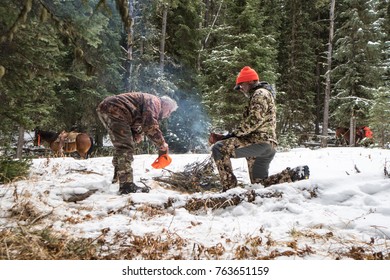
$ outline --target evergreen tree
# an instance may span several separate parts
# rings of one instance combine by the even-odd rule
[[[0,47],[0,60],[5,72],[0,81],[0,114],[2,121],[0,125],[0,133],[3,137],[12,134],[20,126],[29,129],[33,129],[38,121],[46,124],[55,122],[53,115],[54,107],[59,101],[54,88],[67,80],[59,61],[64,54],[63,46],[56,31],[50,23],[46,21],[43,15],[45,10],[43,6],[29,6],[29,10],[25,8],[20,11],[21,1],[16,1],[5,0],[0,7],[0,34],[1,38]],[[22,16],[24,24],[15,25],[15,21],[22,13],[26,16]],[[32,16],[27,17],[27,10]]]
[[[197,87],[197,76],[195,70],[197,54],[196,50],[199,48],[199,39],[197,33],[200,19],[199,15],[200,1],[179,0],[171,1],[149,1],[135,2],[133,14],[133,23],[132,70],[129,82],[131,90],[151,93],[159,96],[168,95],[178,102],[179,108],[168,120],[163,121],[162,128],[172,152],[187,152],[203,145],[204,139],[204,132],[195,132],[191,129],[205,122],[201,115],[201,110]],[[167,8],[167,24],[165,40],[164,67],[161,67],[161,55],[157,50],[163,36],[162,17]],[[140,149],[144,152],[151,152],[152,145],[147,142]]]
[[[380,87],[374,92],[374,103],[370,110],[370,125],[374,133],[374,137],[381,147],[384,147],[390,143],[390,123],[384,120],[390,120],[390,45],[390,1],[379,1],[377,6],[378,10],[378,20],[373,24],[380,30],[379,33],[381,40],[381,47],[382,51],[380,67],[383,71],[381,77]]]
[[[61,104],[57,107],[58,117],[58,123],[63,126],[56,129],[64,129],[69,130],[73,128],[79,131],[93,132],[101,126],[96,114],[96,108],[99,102],[105,97],[109,95],[117,94],[122,87],[120,62],[121,54],[119,45],[121,28],[120,19],[111,10],[104,13],[100,10],[93,10],[97,2],[86,5],[79,1],[74,1],[60,5],[63,12],[62,17],[70,18],[69,25],[78,27],[75,31],[71,42],[66,46],[67,54],[61,62],[62,66],[67,70],[68,82],[62,84],[57,89]],[[59,6],[56,10],[60,10]],[[111,8],[115,11],[114,7]]]
[[[374,103],[370,111],[370,126],[374,134],[374,137],[376,141],[381,147],[385,147],[386,143],[388,146],[390,142],[390,123],[384,120],[390,120],[390,93],[389,86],[384,86],[377,89],[375,96]]]
[[[277,32],[269,26],[271,22],[278,23],[278,13],[271,14],[271,10],[275,9],[274,1],[262,1],[258,0],[238,1],[225,1],[220,12],[215,11],[214,17],[218,16],[216,23],[211,31],[208,45],[201,55],[201,78],[204,103],[212,119],[214,126],[223,130],[230,130],[237,124],[237,120],[241,118],[242,108],[248,102],[243,95],[233,91],[236,77],[241,68],[247,65],[255,69],[259,73],[260,79],[273,84],[277,78],[276,69],[276,44]]]
[[[276,85],[278,113],[278,134],[312,131],[315,125],[318,133],[321,120],[323,85],[323,78],[328,36],[328,0],[305,1],[301,0],[150,0],[87,0],[66,1],[58,0],[3,0],[0,5],[0,114],[2,121],[0,125],[1,145],[9,144],[11,134],[38,126],[52,130],[69,129],[73,128],[93,133],[101,144],[105,130],[96,116],[95,107],[104,97],[127,90],[148,92],[159,96],[167,94],[177,100],[179,108],[162,126],[173,152],[185,152],[204,148],[208,125],[226,132],[234,128],[247,101],[243,95],[233,91],[236,76],[242,67],[247,65],[256,69],[261,79]],[[330,127],[348,124],[352,111],[357,115],[359,125],[367,125],[369,119],[375,135],[383,135],[381,142],[388,141],[388,127],[383,125],[379,116],[387,116],[389,85],[389,1],[371,0],[337,0],[335,25],[336,35],[333,61]],[[149,147],[142,147],[143,151],[150,151]]]
[[[378,88],[381,79],[380,70],[378,64],[380,56],[379,30],[373,23],[377,21],[378,15],[376,12],[375,1],[355,0],[344,0],[338,7],[338,26],[335,33],[336,40],[334,56],[335,60],[335,67],[332,73],[335,84],[335,96],[331,104],[333,109],[333,123],[337,126],[348,126],[350,122],[351,117],[357,119],[357,125],[367,125],[368,110],[372,106],[373,94]]]
[[[207,143],[206,144],[208,122],[208,118],[201,102],[201,96],[197,68],[198,51],[201,47],[200,42],[201,37],[199,28],[201,21],[200,10],[201,12],[201,1],[181,0],[176,2],[176,5],[172,5],[168,17],[166,48],[167,57],[164,73],[174,83],[176,87],[174,95],[178,102],[179,107],[169,120],[168,132],[168,140],[171,148],[178,152],[201,151],[205,151]]]
[[[3,89],[1,93],[4,104],[13,104],[4,108],[2,115],[8,116],[12,125],[7,128],[8,132],[13,133],[15,125],[21,125],[31,129],[37,126],[50,130],[58,130],[75,128],[79,130],[84,130],[101,135],[103,129],[96,115],[95,108],[103,97],[117,92],[120,85],[120,51],[119,44],[120,20],[118,16],[112,16],[116,9],[103,4],[99,0],[65,2],[57,0],[45,2],[30,0],[17,3],[6,1],[1,11],[5,20],[1,26],[2,50],[1,54],[6,58],[1,60],[6,73],[1,81]],[[15,110],[12,106],[19,108],[16,115]]]
[[[315,97],[318,91],[317,86],[319,82],[316,70],[318,55],[318,42],[322,42],[317,38],[318,30],[317,24],[318,16],[316,1],[290,0],[285,0],[283,10],[283,22],[281,28],[281,37],[279,43],[279,59],[280,78],[278,81],[278,93],[277,97],[278,111],[278,131],[283,134],[292,130],[296,132],[311,131],[314,129],[315,117]]]

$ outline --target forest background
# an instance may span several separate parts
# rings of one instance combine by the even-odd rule
[[[102,147],[106,133],[96,114],[96,106],[107,96],[130,91],[140,91],[160,95],[168,95],[178,101],[179,109],[162,126],[172,153],[204,151],[209,131],[230,131],[236,125],[247,102],[242,94],[234,92],[235,78],[241,68],[247,64],[257,70],[261,79],[272,84],[276,90],[278,142],[292,146],[297,145],[301,136],[306,134],[327,135],[323,128],[334,129],[339,126],[349,126],[352,116],[358,126],[367,124],[374,131],[376,145],[383,146],[390,141],[390,18],[390,2],[386,0],[335,0],[334,14],[330,0],[111,0],[1,0],[0,8],[0,147],[13,149],[15,135],[19,135],[17,158],[21,155],[25,131],[31,131],[38,127],[45,130],[59,131],[74,129],[92,134],[97,148]],[[137,149],[140,154],[154,151],[147,141]],[[6,157],[10,153],[4,152],[0,157]]]

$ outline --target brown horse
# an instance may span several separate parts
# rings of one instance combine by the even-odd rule
[[[68,153],[77,152],[82,159],[87,159],[91,152],[93,148],[93,139],[89,135],[85,133],[71,132],[67,132],[63,131],[59,133],[49,131],[35,130],[35,134],[34,145],[40,146],[42,142],[48,143],[50,148],[54,153],[55,156],[63,156],[64,153]]]
[[[349,146],[350,140],[350,129],[345,127],[337,127],[336,132],[336,143],[339,145],[345,146]],[[355,130],[355,146],[360,143],[361,140],[365,137],[365,133],[363,129],[359,127],[358,126]]]

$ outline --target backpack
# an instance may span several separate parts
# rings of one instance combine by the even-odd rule
[[[258,88],[262,88],[266,89],[271,92],[271,93],[274,99],[276,97],[276,93],[272,86],[267,82],[266,81],[262,81],[257,84],[259,85],[256,85],[256,89]]]

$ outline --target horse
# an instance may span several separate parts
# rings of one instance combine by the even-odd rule
[[[336,130],[336,143],[341,145],[344,146],[349,146],[350,142],[350,128],[342,127],[337,127]],[[364,127],[356,127],[355,130],[355,146],[360,143],[360,142],[365,136],[365,134]]]
[[[75,131],[69,132],[63,131],[59,133],[50,131],[35,130],[34,146],[40,146],[41,142],[45,142],[49,144],[50,149],[53,151],[55,156],[63,156],[64,153],[68,153],[77,152],[82,159],[87,159],[91,153],[93,149],[93,139],[88,134],[84,133],[74,132]]]

